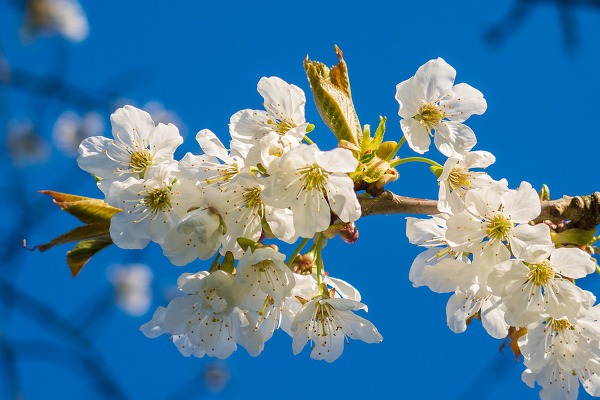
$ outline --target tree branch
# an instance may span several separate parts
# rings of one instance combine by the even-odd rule
[[[533,221],[537,223],[547,220],[557,223],[567,220],[570,228],[575,228],[588,230],[595,229],[600,223],[600,191],[586,196],[565,196],[561,199],[545,201],[542,202],[542,211],[539,217]],[[362,216],[389,214],[416,214],[433,215],[439,213],[436,200],[423,199],[401,196],[385,190],[381,195],[373,198],[358,198],[362,208]]]

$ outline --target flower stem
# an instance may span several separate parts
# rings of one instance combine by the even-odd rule
[[[306,142],[310,145],[310,144],[314,144],[314,142],[305,135],[303,139]]]
[[[440,167],[440,168],[444,167],[440,164],[430,159],[423,157],[406,157],[408,158],[399,159],[390,163],[390,167],[395,167],[401,164],[412,162],[421,162],[429,164],[433,166]]]
[[[293,262],[296,257],[305,246],[310,239],[308,238],[304,238],[300,243],[289,258],[286,264],[290,269]]]
[[[316,245],[316,256],[315,261],[317,269],[316,273],[317,277],[317,282],[319,286],[320,287],[322,283],[322,279],[321,277],[323,273],[323,269],[322,250],[324,238],[324,235],[320,234],[317,234]]]
[[[394,149],[390,153],[386,158],[385,161],[391,161],[393,157],[394,157],[405,142],[406,141],[406,137],[403,136]]]

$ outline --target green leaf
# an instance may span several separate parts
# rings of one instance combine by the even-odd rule
[[[67,252],[67,263],[71,271],[72,277],[76,277],[88,261],[97,253],[101,250],[107,247],[113,243],[109,235],[108,234],[89,240],[85,240],[78,243],[72,250]]]
[[[387,118],[385,117],[380,116],[380,121],[373,138],[373,143],[375,147],[379,146],[382,143],[384,135],[386,131],[386,122]]]
[[[307,56],[304,62],[304,66],[319,114],[323,120],[339,140],[344,140],[359,146],[362,134],[361,127],[352,100],[347,67],[340,49],[335,45],[335,50],[340,62],[330,69],[321,62],[309,60]]]
[[[76,217],[85,224],[58,236],[47,243],[35,246],[31,250],[45,251],[57,245],[68,243],[77,242],[71,251],[67,251],[67,262],[73,277],[77,276],[86,263],[99,251],[105,248],[113,243],[109,233],[111,217],[123,210],[111,206],[99,199],[91,198],[53,191],[45,190],[40,192],[53,197],[53,202],[63,210]]]
[[[43,252],[57,245],[73,242],[97,238],[109,235],[110,224],[102,223],[94,223],[77,227],[72,230],[53,239],[48,243],[37,245],[31,249]]]
[[[39,192],[48,195],[52,197],[55,204],[59,206],[62,210],[67,212],[87,224],[104,222],[109,223],[112,216],[123,210],[111,206],[102,200],[98,199],[79,196],[47,190],[44,190]]]
[[[589,245],[593,243],[595,238],[596,230],[586,230],[573,228],[557,233],[552,233],[551,237],[554,244],[558,246],[573,245],[584,246]]]

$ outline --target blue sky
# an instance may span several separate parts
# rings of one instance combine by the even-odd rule
[[[0,38],[3,54],[13,68],[48,77],[57,76],[94,97],[110,99],[115,93],[140,105],[153,100],[176,112],[189,134],[178,155],[197,150],[194,134],[207,127],[227,141],[229,116],[243,108],[260,108],[261,100],[255,86],[262,76],[278,76],[308,92],[307,119],[318,127],[310,136],[325,150],[336,145],[313,105],[301,62],[306,55],[330,65],[335,63],[334,43],[342,49],[349,68],[354,101],[362,124],[376,125],[380,114],[388,117],[388,138],[398,140],[400,136],[394,85],[412,76],[418,67],[431,58],[442,57],[457,69],[457,82],[467,82],[483,92],[489,105],[486,114],[468,120],[479,140],[476,149],[492,151],[498,159],[489,172],[496,178],[505,177],[513,188],[525,179],[538,188],[546,182],[554,198],[568,194],[588,194],[600,189],[596,174],[599,137],[597,120],[600,83],[600,10],[581,6],[571,9],[579,39],[576,48],[566,49],[559,8],[551,1],[536,3],[521,23],[496,47],[485,41],[485,33],[508,13],[516,2],[467,1],[451,3],[443,1],[297,2],[280,1],[176,2],[83,1],[91,32],[84,42],[72,45],[59,38],[41,38],[26,46],[19,38],[20,13],[6,1],[0,2]],[[368,317],[385,338],[378,346],[353,341],[333,365],[311,360],[307,351],[293,357],[290,337],[279,331],[257,359],[240,350],[223,363],[232,377],[223,392],[211,395],[198,378],[214,360],[183,358],[165,337],[149,340],[138,329],[152,314],[134,319],[113,308],[97,316],[91,305],[111,290],[105,274],[110,264],[143,261],[153,268],[156,290],[153,308],[168,302],[160,295],[183,272],[208,268],[201,261],[181,269],[171,265],[155,245],[143,251],[107,250],[89,263],[80,276],[72,280],[63,259],[67,246],[41,253],[28,253],[19,246],[24,235],[31,244],[41,243],[77,224],[74,219],[56,210],[36,190],[49,189],[101,197],[92,180],[70,159],[54,150],[46,164],[15,169],[4,156],[1,171],[11,177],[2,184],[8,194],[2,205],[2,231],[21,235],[4,235],[3,251],[17,254],[4,267],[2,277],[84,330],[108,372],[130,399],[207,398],[269,398],[277,395],[296,400],[309,396],[473,399],[535,398],[538,393],[521,382],[522,363],[516,363],[511,354],[497,352],[501,342],[488,336],[476,320],[463,335],[455,335],[445,325],[445,304],[449,296],[411,287],[407,272],[419,249],[406,242],[404,216],[371,216],[359,221],[360,240],[352,246],[333,239],[323,254],[330,274],[356,285],[369,309]],[[64,363],[41,361],[35,350],[21,354],[16,346],[18,373],[26,398],[96,398],[89,376],[73,368],[66,355]],[[41,133],[50,138],[53,123],[63,110],[87,111],[83,107],[51,97],[36,97],[25,91],[2,87],[2,124],[14,117],[35,119]],[[38,339],[65,347],[73,343],[3,304],[0,330],[12,342],[33,346]],[[399,194],[432,198],[438,194],[435,179],[423,165],[401,165],[399,180],[388,187]],[[20,195],[39,213],[23,219]],[[594,275],[581,285],[600,294],[599,279]],[[107,123],[114,106],[97,108]],[[94,315],[94,323],[85,324],[87,314]],[[10,389],[4,374],[0,388]]]

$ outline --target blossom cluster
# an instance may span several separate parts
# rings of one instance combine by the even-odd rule
[[[112,241],[122,249],[143,249],[152,241],[161,247],[165,256],[175,265],[184,266],[198,259],[205,260],[215,257],[210,270],[183,274],[177,283],[183,296],[174,298],[167,307],[159,307],[142,331],[151,338],[166,333],[183,355],[227,357],[241,344],[251,355],[258,355],[275,330],[281,328],[293,338],[293,351],[298,354],[310,340],[312,349],[311,357],[331,362],[340,356],[347,338],[359,339],[369,343],[381,342],[382,337],[372,323],[353,312],[366,309],[357,290],[347,283],[324,275],[321,251],[327,239],[324,232],[332,227],[351,224],[362,215],[350,174],[356,170],[358,162],[349,150],[339,148],[323,152],[306,136],[314,127],[305,120],[305,95],[301,89],[276,77],[260,79],[258,90],[264,99],[264,110],[244,109],[232,115],[229,126],[231,138],[228,150],[211,130],[203,129],[195,136],[203,154],[186,153],[179,161],[173,155],[184,140],[174,124],[155,124],[149,114],[132,106],[120,108],[111,116],[112,138],[97,136],[87,137],[79,146],[78,165],[95,177],[107,203],[122,210],[111,218],[110,233]],[[312,261],[294,273],[292,265],[309,238],[313,238]],[[266,245],[264,240],[275,239],[291,244],[302,238],[297,252],[287,260],[276,245]]]
[[[241,345],[254,357],[262,352],[265,344],[279,327],[291,336],[294,355],[310,344],[312,358],[331,362],[340,356],[349,338],[376,344],[383,339],[372,323],[355,313],[367,309],[353,285],[325,274],[322,251],[327,241],[338,234],[350,243],[357,239],[355,224],[362,214],[356,191],[366,190],[363,196],[377,196],[383,185],[397,178],[396,166],[413,161],[429,163],[439,185],[438,213],[425,219],[410,217],[407,221],[408,241],[425,249],[413,261],[409,277],[414,286],[426,286],[438,293],[452,293],[446,307],[448,327],[456,333],[464,332],[473,318],[479,319],[491,337],[516,339],[526,367],[522,377],[529,386],[541,385],[541,399],[575,399],[581,384],[588,393],[600,397],[600,308],[594,295],[574,283],[597,269],[594,259],[583,248],[552,240],[556,230],[547,222],[535,223],[541,214],[541,197],[527,181],[512,190],[505,179],[496,180],[483,170],[496,161],[491,152],[474,150],[477,141],[473,130],[465,123],[470,116],[483,114],[488,106],[481,92],[465,83],[455,84],[456,71],[440,57],[421,66],[413,77],[398,84],[396,94],[403,138],[397,142],[383,142],[385,118],[372,139],[367,125],[360,140],[354,133],[358,123],[348,110],[324,117],[340,141],[340,147],[323,152],[308,136],[315,126],[306,121],[304,91],[276,77],[262,78],[257,85],[265,110],[244,109],[230,117],[228,148],[207,128],[195,135],[201,154],[186,153],[179,161],[174,156],[183,139],[174,123],[155,123],[149,114],[130,105],[119,109],[111,116],[112,138],[93,136],[85,138],[79,147],[78,166],[94,176],[107,204],[120,210],[110,220],[110,238],[122,249],[142,249],[154,241],[174,266],[214,258],[209,270],[182,274],[177,282],[181,295],[174,297],[166,307],[158,307],[151,320],[140,328],[151,339],[166,334],[184,356],[227,358]],[[404,143],[421,155],[430,149],[432,137],[435,147],[447,158],[443,165],[421,156],[402,158],[395,156]],[[288,258],[273,241],[299,245]],[[331,89],[338,96],[349,96],[349,85]],[[334,129],[347,122],[341,139]],[[349,108],[352,101],[345,97],[339,100]],[[311,239],[310,250],[301,254]]]
[[[438,177],[439,188],[438,209],[440,213],[427,219],[407,218],[407,235],[411,243],[426,249],[415,258],[410,271],[410,279],[415,287],[426,286],[437,293],[452,293],[446,308],[448,327],[456,333],[464,332],[472,318],[480,319],[484,328],[492,337],[502,339],[508,336],[510,327],[527,329],[517,341],[526,369],[521,378],[533,388],[536,381],[542,388],[539,396],[543,399],[577,399],[580,383],[589,394],[600,397],[600,305],[594,305],[596,298],[592,293],[577,286],[574,281],[596,271],[596,263],[589,254],[578,247],[557,246],[552,242],[550,225],[543,223],[531,224],[541,213],[540,196],[528,182],[522,182],[517,189],[510,189],[506,180],[496,180],[482,170],[495,162],[494,155],[484,151],[471,151],[476,141],[472,130],[462,123],[468,116],[485,111],[485,102],[479,92],[465,84],[453,85],[455,70],[441,59],[430,61],[420,68],[414,77],[397,85],[397,97],[400,104],[401,125],[409,144],[415,151],[423,153],[428,150],[431,134],[435,135],[435,145],[449,159],[441,166],[431,168]]]

